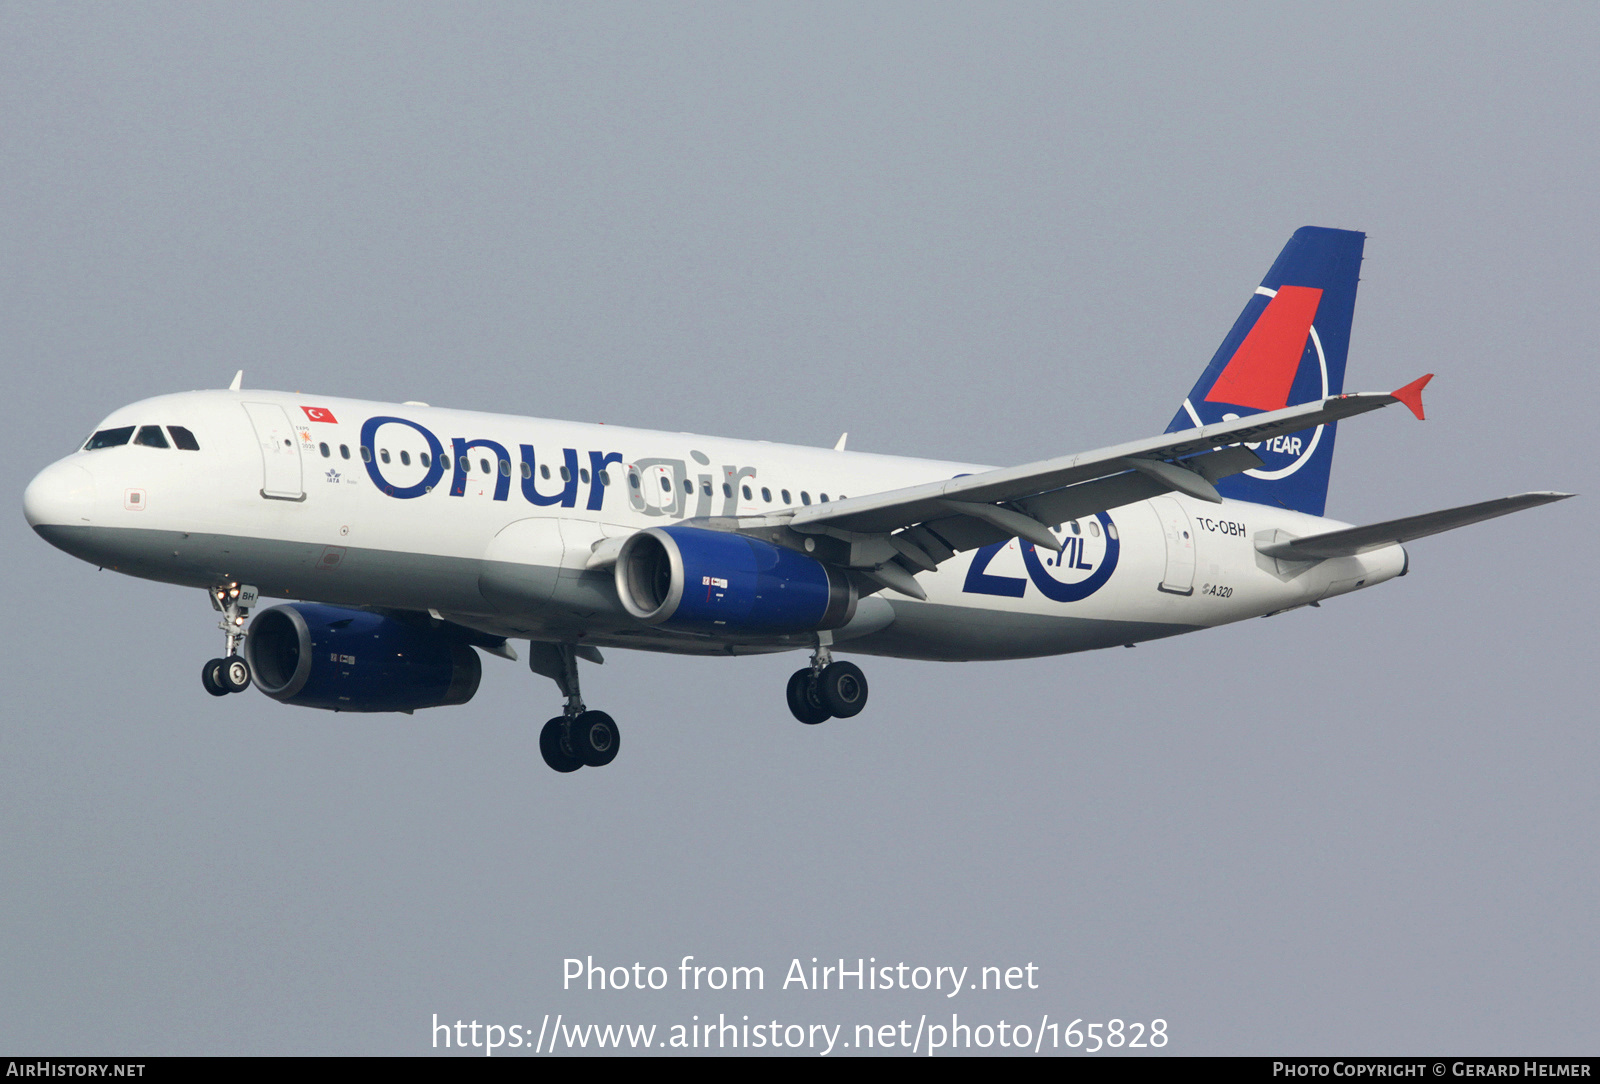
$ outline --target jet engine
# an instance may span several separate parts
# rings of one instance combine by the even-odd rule
[[[418,708],[464,704],[476,693],[481,676],[481,661],[472,646],[439,630],[364,611],[307,603],[275,606],[256,615],[249,628],[243,651],[257,687],[273,699],[295,705],[351,712],[411,711]]]
[[[650,624],[689,630],[753,634],[778,634],[831,629],[844,625],[853,615],[858,595],[845,575],[800,552],[743,535],[691,527],[649,528],[626,539],[615,566],[616,589],[623,605],[632,616]]]

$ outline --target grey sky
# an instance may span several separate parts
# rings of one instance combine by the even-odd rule
[[[412,1053],[428,1049],[430,1015],[536,1025],[542,1014],[669,1025],[710,1013],[853,1025],[958,1011],[974,1020],[1167,1019],[1178,1053],[1593,1053],[1599,898],[1593,650],[1595,185],[1600,15],[1592,5],[1474,6],[654,5],[40,5],[0,5],[0,375],[13,416],[4,436],[6,650],[0,653],[0,1051],[39,1053]],[[1583,498],[1413,545],[1410,577],[1321,607],[1129,650],[1011,664],[936,665],[867,659],[873,703],[859,719],[803,728],[786,714],[782,684],[801,656],[709,662],[613,652],[584,688],[624,729],[622,758],[609,769],[557,778],[538,759],[535,727],[559,707],[553,684],[494,658],[471,705],[393,718],[334,715],[202,693],[198,671],[220,641],[203,595],[99,572],[46,546],[21,519],[21,489],[120,403],[246,376],[245,384],[826,445],[1005,464],[1158,433],[1286,238],[1304,223],[1369,232],[1347,386],[1382,391],[1434,370],[1425,425],[1393,410],[1342,425],[1328,512],[1360,523],[1532,489],[1579,490]],[[981,966],[1038,963],[1040,990],[945,1002],[929,995],[776,991],[791,957]],[[589,954],[606,962],[762,964],[762,994],[562,994],[561,959]]]

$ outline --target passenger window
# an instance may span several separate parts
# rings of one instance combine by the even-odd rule
[[[661,476],[659,480],[663,491],[670,491],[670,483],[666,476]]]
[[[683,483],[685,493],[693,493],[693,485],[691,481],[686,478]]]
[[[521,464],[521,475],[523,479],[531,479],[532,475],[532,470],[531,466],[528,462],[524,461]]]
[[[140,427],[134,443],[138,445],[166,449],[171,447],[159,426],[148,425]]]
[[[331,454],[330,446],[325,442],[319,444],[320,455],[325,458],[329,458]]]
[[[827,493],[821,493],[820,496],[820,501],[824,503],[828,502],[829,499]]]
[[[402,450],[400,454],[400,458],[402,465],[410,466],[410,456],[408,450]]]
[[[605,471],[601,471],[596,474],[597,479],[602,486],[609,486],[611,483],[609,473]]]
[[[722,486],[722,488],[725,498],[732,498],[732,488],[730,484],[725,482]]]
[[[745,485],[742,488],[742,492],[743,498],[747,501],[753,500],[751,486]]]
[[[190,430],[181,426],[168,426],[168,431],[172,437],[175,447],[181,450],[189,450],[198,451],[200,446]]]
[[[589,479],[589,472],[587,468],[582,468],[579,472],[581,482],[588,483]]]
[[[372,457],[370,447],[362,445],[364,446],[360,446],[360,456],[363,462],[371,463]]]
[[[347,445],[341,444],[340,449],[341,458],[348,460],[350,457],[350,453]]]
[[[809,506],[811,502],[811,498],[808,492],[802,490],[801,494],[802,504]]]
[[[382,449],[379,453],[380,460],[385,464],[390,463],[390,456],[387,449]]]
[[[499,462],[500,475],[509,477],[511,472],[511,467],[509,461],[502,458]]]
[[[640,480],[638,474],[630,472],[628,476],[629,483],[632,488],[636,489],[640,489]]]
[[[771,503],[772,499],[771,493],[769,487],[763,487],[761,490],[763,501],[767,503]]]
[[[704,495],[710,496],[712,493],[711,481],[705,479],[702,483],[702,491]]]
[[[419,460],[422,467],[426,469],[431,466],[429,453],[424,452],[419,454]]]
[[[94,434],[85,445],[85,450],[93,450],[125,445],[132,438],[135,426],[128,426],[99,431]]]
[[[1081,535],[1082,531],[1078,521],[1073,521],[1070,525],[1070,529],[1074,535]]]
[[[491,468],[488,459],[480,459],[481,472],[486,475],[491,474]]]
[[[781,490],[781,495],[783,503],[788,504],[792,503],[790,492],[786,489]]]
[[[540,466],[540,474],[542,479],[549,480],[550,476],[550,470],[548,464],[544,464]]]
[[[562,466],[560,469],[560,477],[563,482],[567,482],[571,480],[570,472],[566,466]]]

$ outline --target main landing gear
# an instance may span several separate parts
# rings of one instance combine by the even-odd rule
[[[614,720],[606,712],[586,710],[581,697],[577,664],[579,657],[603,664],[603,659],[597,649],[586,646],[532,642],[530,648],[529,669],[555,681],[567,701],[564,714],[546,722],[540,732],[539,747],[546,764],[556,772],[571,773],[584,766],[601,767],[614,760],[620,748],[620,732]]]
[[[216,697],[243,691],[250,686],[251,676],[249,665],[237,651],[244,636],[244,624],[250,608],[257,602],[259,595],[255,587],[234,582],[214,587],[208,592],[214,608],[224,615],[218,626],[225,634],[225,657],[209,660],[202,669],[202,683],[207,692]]]
[[[787,699],[790,710],[800,722],[810,725],[819,724],[831,718],[849,718],[858,714],[866,705],[869,687],[862,670],[853,663],[833,660],[827,643],[819,643],[814,653],[811,666],[795,672],[787,684]]]

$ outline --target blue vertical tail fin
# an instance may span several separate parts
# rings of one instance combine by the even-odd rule
[[[1167,428],[1167,433],[1341,394],[1365,233],[1304,226],[1293,234]],[[1324,510],[1337,426],[1330,424],[1250,446],[1264,461],[1261,467],[1220,480],[1216,487],[1224,497],[1287,508],[1319,516]]]

